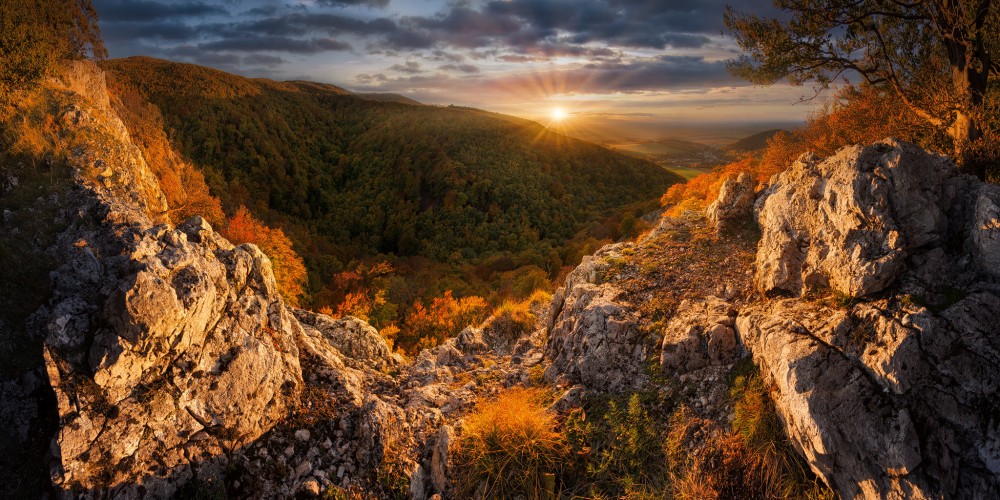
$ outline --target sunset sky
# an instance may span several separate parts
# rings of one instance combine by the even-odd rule
[[[294,0],[140,1],[94,0],[111,57],[146,55],[210,66],[244,75],[280,79],[303,79],[335,84],[357,92],[395,92],[426,103],[467,105],[547,121],[556,107],[565,110],[567,127],[575,123],[582,135],[605,135],[614,128],[624,137],[652,138],[666,130],[802,121],[815,104],[796,104],[800,97],[812,94],[809,87],[755,87],[728,76],[724,61],[739,54],[732,41],[723,36],[722,16],[727,0],[420,0]],[[736,1],[740,9],[765,14],[776,14],[769,0]]]

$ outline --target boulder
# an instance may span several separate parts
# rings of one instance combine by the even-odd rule
[[[992,422],[1000,410],[995,394],[1000,385],[1000,339],[994,334],[1000,297],[986,292],[972,294],[938,315],[922,307],[886,299],[856,306],[849,310],[833,309],[794,299],[777,300],[751,306],[741,311],[736,321],[738,333],[760,367],[765,383],[777,389],[771,393],[788,435],[816,473],[843,498],[996,498],[1000,491],[1000,432]]]
[[[549,315],[551,323],[545,354],[552,364],[545,370],[545,379],[551,383],[562,376],[596,390],[619,391],[637,387],[645,378],[644,367],[653,347],[649,341],[648,335],[639,329],[637,314],[630,305],[619,300],[621,290],[612,283],[598,283],[608,266],[603,263],[604,256],[617,256],[617,245],[604,248],[593,257],[586,258],[567,278],[565,286],[557,291],[553,299]]]
[[[742,356],[743,351],[737,339],[733,328],[737,311],[727,302],[712,296],[703,300],[684,300],[668,323],[664,331],[660,357],[661,365],[665,373],[684,374],[709,366],[722,366],[732,364]]]
[[[279,296],[268,258],[253,245],[232,246],[215,236],[205,221],[193,221],[175,230],[159,225],[138,233],[121,255],[106,256],[91,266],[77,266],[71,261],[55,271],[55,283],[65,285],[88,281],[113,284],[90,297],[55,292],[56,301],[48,314],[45,356],[49,379],[57,399],[61,423],[54,445],[58,461],[53,480],[59,488],[120,489],[119,494],[130,497],[139,488],[154,488],[166,492],[188,479],[191,456],[212,456],[254,440],[283,418],[296,401],[302,382],[295,337],[302,330]],[[184,229],[201,228],[199,243],[190,240]]]
[[[756,259],[756,284],[763,293],[781,292],[798,295],[806,291],[828,286],[852,297],[861,297],[883,290],[901,275],[908,257],[916,252],[943,244],[948,237],[950,208],[974,180],[959,173],[946,157],[929,153],[911,144],[888,139],[868,147],[856,146],[846,147],[823,161],[811,154],[803,155],[787,170],[777,175],[758,203],[758,221],[763,232]]]
[[[712,225],[718,230],[724,230],[733,223],[752,217],[755,194],[753,177],[747,172],[742,172],[735,176],[727,177],[720,188],[718,197],[706,209],[706,215]]]
[[[335,319],[325,315],[299,309],[295,309],[294,314],[304,328],[311,329],[323,339],[347,358],[363,362],[368,366],[380,370],[388,369],[398,364],[387,343],[377,330],[366,322],[350,316]]]

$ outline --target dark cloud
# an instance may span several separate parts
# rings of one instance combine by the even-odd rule
[[[355,79],[363,91],[387,91],[398,92],[415,89],[418,84],[420,89],[441,92],[463,91],[468,92],[507,92],[513,89],[543,89],[546,94],[591,94],[632,93],[648,91],[685,91],[733,85],[722,61],[708,61],[701,57],[689,56],[662,56],[626,62],[606,62],[590,64],[571,69],[555,69],[530,73],[507,75],[499,77],[473,73],[463,77],[447,78],[443,75],[418,75],[406,77],[389,77],[383,74],[361,74]]]
[[[433,86],[436,80],[444,88],[474,81],[484,85],[514,85],[545,76],[550,88],[571,92],[624,92],[684,88],[730,82],[723,63],[692,56],[638,57],[634,54],[670,50],[671,54],[707,53],[703,49],[723,51],[718,42],[726,0],[507,0],[451,1],[439,13],[407,3],[408,17],[393,13],[390,0],[318,0],[314,2],[207,0],[155,1],[94,0],[113,55],[149,49],[151,53],[229,69],[262,68],[276,73],[291,60],[326,52],[364,51],[368,58],[385,60],[386,73],[363,73],[355,78],[362,85],[400,91],[402,85]],[[572,69],[544,69],[540,74],[488,77],[491,63],[541,63],[559,58],[590,62]],[[770,0],[743,0],[738,8],[768,15],[775,13]]]
[[[190,41],[199,35],[199,28],[181,22],[169,21],[154,23],[132,21],[102,22],[102,33],[106,42],[110,45],[143,39],[152,39],[172,41]]]
[[[197,18],[216,15],[227,15],[228,11],[220,5],[198,1],[163,2],[144,0],[135,1],[129,0],[94,0],[93,4],[98,12],[102,21],[160,21],[170,18]]]
[[[362,6],[385,8],[390,2],[390,0],[318,0],[316,4],[324,6]]]
[[[407,61],[403,64],[395,64],[388,68],[389,70],[402,73],[412,74],[416,74],[424,72],[421,68],[419,63],[415,61]]]
[[[242,58],[242,63],[247,65],[271,68],[277,67],[287,62],[286,60],[280,57],[264,54],[251,54],[253,55],[248,55]]]
[[[237,38],[230,38],[199,44],[197,48],[209,52],[231,51],[242,52],[282,52],[304,54],[312,54],[330,51],[344,51],[352,49],[349,44],[330,38],[320,38],[302,39],[279,36],[248,36]]]
[[[440,65],[438,69],[445,71],[449,71],[465,73],[479,73],[480,69],[476,66],[471,64],[448,64],[444,65]]]

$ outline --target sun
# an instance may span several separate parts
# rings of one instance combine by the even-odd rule
[[[551,113],[551,117],[553,121],[557,121],[558,122],[563,120],[567,118],[567,112],[561,108],[554,108]]]

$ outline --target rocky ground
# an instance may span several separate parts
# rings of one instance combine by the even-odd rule
[[[1000,353],[1000,188],[959,174],[947,159],[895,141],[845,149],[828,159],[805,156],[765,186],[753,186],[748,175],[728,180],[707,213],[664,219],[638,242],[609,245],[577,266],[549,303],[532,304],[538,325],[522,338],[506,338],[494,318],[408,360],[392,353],[376,329],[355,318],[336,319],[291,307],[278,296],[269,260],[254,245],[233,246],[198,216],[175,227],[160,220],[167,207],[144,160],[107,102],[101,72],[81,62],[52,84],[53,148],[66,156],[66,178],[50,196],[4,212],[4,235],[13,238],[40,217],[52,217],[50,238],[33,239],[48,272],[43,303],[13,326],[0,322],[7,353],[12,339],[36,347],[2,373],[0,416],[5,447],[23,447],[49,470],[39,487],[23,468],[5,476],[4,492],[42,491],[60,498],[248,497],[452,497],[452,450],[462,434],[462,418],[479,402],[515,385],[546,385],[557,395],[550,409],[565,416],[597,394],[654,393],[686,419],[669,431],[691,457],[706,455],[711,436],[723,436],[734,420],[733,375],[754,360],[789,442],[815,476],[842,498],[986,498],[1000,496],[1000,437],[997,430]],[[6,176],[3,194],[18,193],[18,180]]]

